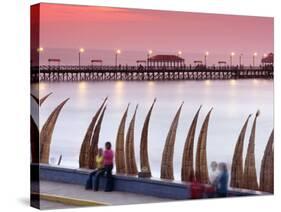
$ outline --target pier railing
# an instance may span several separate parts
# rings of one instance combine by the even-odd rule
[[[179,66],[167,67],[163,66],[159,67],[155,66],[96,66],[98,65],[74,66],[67,65],[65,66],[50,66],[43,65],[43,66],[31,67],[31,81],[89,81],[112,80],[216,80],[239,79],[251,79],[256,78],[269,79],[273,79],[274,74],[274,70],[273,66],[205,66],[201,65],[195,66]]]

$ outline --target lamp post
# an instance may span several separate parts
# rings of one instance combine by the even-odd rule
[[[79,51],[78,56],[78,60],[79,70],[82,68],[80,68],[81,62],[81,53],[83,53],[85,51],[84,48],[80,48]],[[80,80],[82,79],[82,74],[80,70],[79,72]]]
[[[149,61],[148,61],[153,52],[152,50],[148,50],[147,55],[147,67],[149,65]]]
[[[81,60],[81,53],[83,53],[85,51],[84,48],[80,48],[79,51],[78,56],[78,60],[79,68],[80,70]]]
[[[265,66],[266,64],[264,61],[264,59],[268,56],[265,52],[263,55],[262,65]]]
[[[37,48],[38,58],[38,65],[40,65],[40,52],[41,54],[44,50],[44,48],[43,47],[39,47]],[[31,61],[31,66],[32,64],[32,59]]]
[[[257,52],[254,52],[253,57],[253,68],[255,65],[255,59],[257,56],[258,55]]]
[[[230,67],[232,67],[233,57],[234,55],[235,57],[235,53],[233,52],[231,52],[230,57]]]
[[[206,68],[207,66],[207,58],[209,54],[208,50],[207,52],[206,50],[204,57],[204,62]]]
[[[239,65],[241,69],[242,66],[242,57],[243,55],[242,52],[239,56]]]
[[[180,49],[178,52],[178,57],[181,57],[182,53],[182,51]],[[180,67],[182,64],[182,62],[180,62]],[[174,65],[176,65],[175,63]]]
[[[115,53],[115,65],[117,68],[118,60],[118,55],[121,54],[121,50],[119,49],[117,49]]]

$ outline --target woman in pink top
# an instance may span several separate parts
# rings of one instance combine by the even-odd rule
[[[104,166],[112,166],[113,169],[113,157],[114,159],[113,151],[111,149],[111,144],[110,142],[106,142],[105,146],[105,150],[103,154],[104,164]]]
[[[110,142],[106,142],[105,145],[105,150],[103,154],[104,160],[104,167],[106,175],[106,180],[105,191],[108,192],[109,192],[113,190],[113,179],[112,175],[113,163],[114,154],[111,148],[111,144]]]
[[[113,163],[114,154],[111,148],[111,144],[110,142],[106,142],[105,145],[105,149],[103,153],[103,160],[104,166],[102,174],[105,173],[106,178],[105,191],[108,192],[113,190],[113,179],[112,175]],[[99,183],[99,179],[100,175],[97,175],[95,179],[94,190],[97,191],[98,191]]]

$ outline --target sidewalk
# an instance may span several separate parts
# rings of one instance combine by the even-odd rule
[[[101,191],[95,192],[92,190],[85,190],[83,186],[79,185],[60,183],[48,181],[40,181],[40,190],[41,194],[53,196],[57,196],[61,199],[64,198],[68,198],[76,200],[87,201],[95,203],[95,202],[99,205],[121,205],[130,204],[151,203],[173,201],[175,200],[155,197],[138,194],[122,192],[112,191],[114,192],[107,192]],[[50,209],[50,205],[54,204],[52,201],[41,200],[41,205],[42,209],[46,208]],[[60,205],[60,208],[69,207],[69,201],[66,201],[66,204],[56,203],[54,206],[56,209],[56,205]]]

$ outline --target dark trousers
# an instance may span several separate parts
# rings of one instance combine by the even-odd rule
[[[105,190],[105,192],[109,192],[113,190],[113,178],[112,173],[113,165],[105,165],[104,167],[106,179]]]
[[[95,174],[94,189],[96,191],[100,190],[99,189],[99,184],[100,176],[104,174],[105,172],[105,168],[101,168],[103,169],[99,169]]]
[[[98,170],[95,170],[90,173],[86,182],[85,189],[88,190],[93,188],[92,181],[93,176],[95,175]]]

